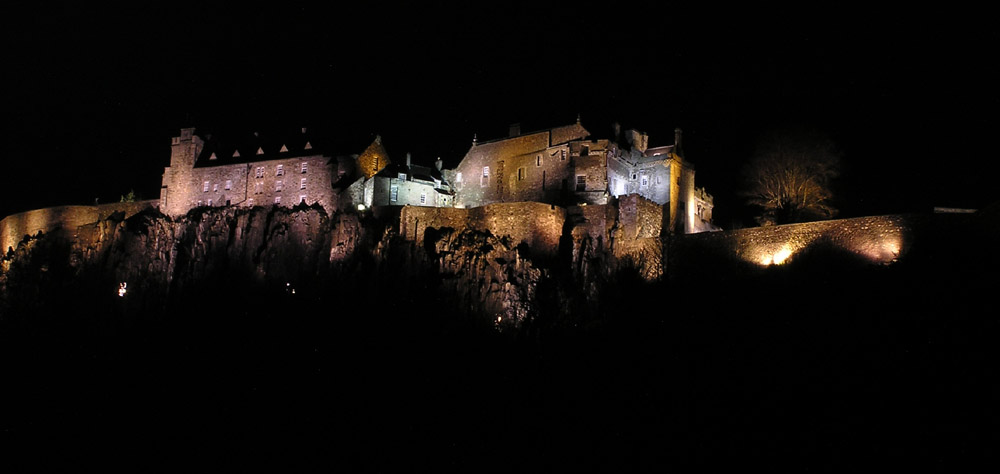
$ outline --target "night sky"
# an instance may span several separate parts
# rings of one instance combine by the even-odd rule
[[[430,164],[439,155],[449,167],[459,163],[475,132],[482,141],[504,136],[515,121],[528,131],[571,123],[579,113],[593,138],[610,138],[612,122],[649,132],[651,147],[672,143],[674,126],[684,129],[684,152],[697,168],[696,182],[716,196],[716,222],[725,228],[747,221],[748,211],[735,195],[742,167],[764,133],[789,126],[817,130],[832,137],[843,153],[844,171],[836,187],[841,216],[932,210],[933,206],[982,208],[996,201],[987,168],[993,159],[992,139],[998,127],[998,35],[981,12],[871,11],[838,4],[777,11],[608,3],[591,10],[578,3],[558,7],[504,3],[460,11],[427,3],[419,6],[378,5],[367,10],[287,6],[239,9],[138,5],[125,10],[80,5],[10,12],[4,26],[6,145],[0,215],[51,205],[116,201],[132,188],[143,198],[157,198],[163,166],[168,165],[170,138],[189,125],[204,131],[261,131],[308,126],[329,133],[343,154],[358,153],[379,133],[392,156],[413,152],[415,163]]]

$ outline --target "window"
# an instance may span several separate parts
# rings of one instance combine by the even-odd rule
[[[261,182],[256,182],[255,184],[255,188],[254,193],[257,194],[262,194],[262,187],[263,183]]]
[[[541,155],[537,155],[536,158],[536,166],[541,166],[542,162],[542,160]]]
[[[255,177],[258,178],[263,178],[264,176],[265,171],[265,167],[258,167],[256,168]]]
[[[274,202],[276,204],[280,204],[281,202],[281,196],[276,196]]]
[[[306,173],[307,171],[307,164],[306,162],[302,162],[301,165],[301,173]]]
[[[398,185],[391,185],[390,188],[390,201],[394,202],[397,201],[398,197]]]
[[[586,176],[584,175],[578,175],[577,177],[576,186],[576,190],[579,191],[585,191],[586,187]]]
[[[219,183],[215,183],[213,186],[213,192],[218,192],[219,185],[217,184]]]
[[[518,168],[518,179],[519,181],[524,179],[525,177],[526,172],[525,168],[521,167],[522,168]]]
[[[488,185],[489,181],[489,167],[487,166],[483,168],[483,174],[481,177],[481,185],[482,187],[486,187]]]
[[[249,207],[253,207],[254,203],[254,199],[253,198],[249,198],[247,201],[247,206]]]
[[[212,205],[213,207],[213,201],[212,199],[208,199],[207,202],[207,206],[211,207]]]
[[[461,172],[457,172],[456,178],[456,182],[462,182],[462,174]]]
[[[210,184],[210,182],[209,181],[205,181],[203,185],[203,192],[208,192]]]
[[[305,203],[306,201],[306,195],[300,195],[300,203]]]
[[[584,146],[581,148],[580,155],[581,156],[589,156],[589,146]]]
[[[423,191],[420,195],[420,204],[422,205],[426,203],[426,193],[424,192]]]
[[[566,159],[566,150],[564,149],[563,148],[560,152],[560,160],[563,161]]]
[[[231,180],[227,180],[225,183],[225,185],[224,189],[227,190],[231,190],[232,186],[232,182]]]
[[[276,180],[276,187],[275,191],[278,192],[282,191],[283,187],[283,182],[282,180],[278,180],[277,182]]]
[[[406,180],[407,174],[405,173],[398,173],[397,175],[398,179],[402,180]]]
[[[276,172],[276,176],[281,176],[284,174],[283,165],[277,165]]]
[[[300,183],[300,189],[305,189],[306,187],[306,178],[301,178]]]
[[[644,187],[648,186],[648,176],[644,175],[641,178],[641,186]]]
[[[483,177],[488,178],[489,176],[490,170],[489,166],[485,166],[483,169]]]
[[[204,205],[203,201],[202,200],[198,200],[197,202],[197,206],[200,207]]]

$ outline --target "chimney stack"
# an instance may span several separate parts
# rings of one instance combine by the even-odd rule
[[[674,147],[673,151],[676,155],[684,157],[681,146],[682,142],[682,132],[679,127],[674,129],[675,135]]]
[[[443,162],[441,158],[439,156],[435,162],[435,166],[436,168],[439,172],[442,171],[443,167]]]
[[[520,135],[521,134],[520,127],[520,123],[515,123],[510,125],[509,130],[509,137],[515,137]]]
[[[412,153],[408,152],[406,154],[406,167],[409,169],[411,165],[411,154]]]

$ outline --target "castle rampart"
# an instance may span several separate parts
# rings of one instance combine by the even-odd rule
[[[40,232],[47,233],[59,230],[74,232],[79,226],[96,222],[116,212],[124,212],[127,217],[135,214],[146,208],[158,206],[159,200],[118,203],[111,203],[99,205],[75,205],[61,206],[32,210],[8,216],[0,220],[0,248],[5,255],[10,248],[15,248],[25,235],[34,235]]]

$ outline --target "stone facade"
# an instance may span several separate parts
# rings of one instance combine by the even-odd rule
[[[522,135],[516,126],[509,137],[484,143],[474,143],[454,172],[456,194],[455,203],[457,207],[475,207],[498,202],[531,201],[568,206],[582,204],[606,204],[610,198],[636,194],[669,209],[667,228],[672,232],[689,233],[718,230],[710,221],[714,199],[702,189],[695,193],[693,166],[683,158],[680,145],[681,131],[675,129],[675,144],[648,149],[649,136],[632,129],[625,133],[627,147],[623,148],[611,140],[590,140],[588,131],[578,122],[576,124]]]
[[[356,167],[316,150],[305,128],[300,136],[281,139],[254,137],[234,140],[229,142],[209,137],[207,141],[196,135],[193,128],[181,129],[181,136],[173,138],[170,165],[164,169],[159,207],[166,215],[179,216],[196,207],[233,205],[246,207],[278,205],[288,207],[304,202],[308,204],[318,203],[331,213],[339,207],[333,186],[335,180],[343,179],[346,173],[356,173]]]

